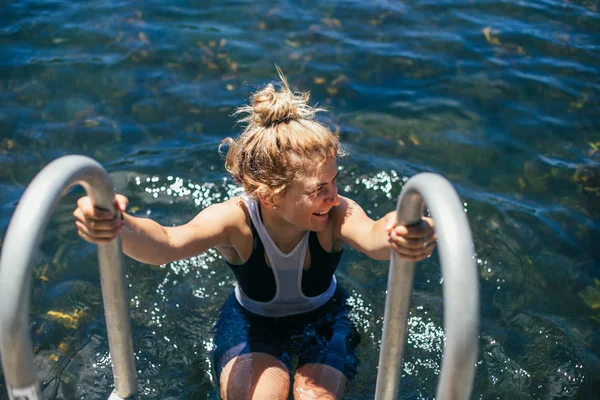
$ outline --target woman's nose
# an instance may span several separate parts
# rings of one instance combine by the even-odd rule
[[[337,185],[334,185],[333,189],[330,192],[327,198],[326,199],[327,203],[333,206],[336,206],[340,204],[340,199],[338,194]]]

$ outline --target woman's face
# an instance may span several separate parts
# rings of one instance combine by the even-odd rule
[[[301,229],[319,232],[324,230],[328,226],[330,218],[329,213],[332,208],[340,204],[336,180],[338,173],[336,160],[334,159],[321,165],[312,166],[308,163],[302,175],[297,177],[288,191],[281,197],[277,207],[277,213],[287,222]]]

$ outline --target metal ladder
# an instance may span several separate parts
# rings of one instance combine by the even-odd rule
[[[420,173],[410,178],[403,188],[397,204],[397,220],[399,224],[412,225],[420,221],[426,204],[435,223],[443,278],[444,324],[447,337],[442,360],[441,376],[437,386],[436,400],[459,400],[468,399],[472,390],[478,347],[479,321],[479,296],[478,273],[473,257],[474,253],[472,237],[467,218],[457,193],[449,182],[438,174]],[[406,338],[407,324],[415,263],[402,260],[392,251],[389,270],[383,332],[375,399],[380,400],[397,399],[400,387],[402,357]]]
[[[115,216],[114,193],[111,179],[101,165],[88,157],[72,155],[57,159],[45,167],[33,180],[21,198],[7,229],[0,261],[0,352],[10,400],[41,400],[40,386],[35,373],[28,315],[33,266],[37,259],[40,243],[49,220],[57,204],[64,194],[77,183],[83,186],[95,205],[111,211]],[[128,399],[137,392],[137,381],[135,367],[121,246],[120,238],[108,244],[97,245],[103,299],[115,387],[109,400]]]
[[[112,181],[101,165],[88,157],[72,155],[57,159],[44,168],[33,180],[23,195],[11,220],[6,234],[0,262],[0,350],[10,400],[41,400],[40,386],[35,372],[28,314],[31,287],[32,269],[37,257],[41,240],[50,217],[60,199],[73,185],[81,184],[95,205],[116,214]],[[472,238],[467,219],[457,194],[447,180],[436,174],[423,173],[414,176],[406,182],[398,202],[398,222],[409,226],[420,221],[426,203],[435,221],[444,282],[444,323],[447,334],[447,340],[443,355],[441,376],[436,397],[444,400],[467,399],[471,393],[478,347],[479,307],[478,275],[473,258]],[[117,239],[109,244],[98,245],[101,283],[115,387],[108,400],[122,400],[135,398],[137,385],[121,246],[121,240]],[[395,400],[399,394],[403,347],[406,339],[407,319],[413,280],[414,262],[403,261],[392,252],[388,282],[383,331],[375,400]]]

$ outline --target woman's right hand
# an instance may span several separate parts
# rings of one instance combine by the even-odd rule
[[[77,207],[72,214],[76,219],[75,224],[77,228],[79,236],[90,243],[99,244],[103,244],[108,243],[114,240],[123,228],[124,220],[123,213],[129,200],[124,195],[116,194],[114,200],[118,212],[115,217],[108,211],[94,207],[89,196],[81,197],[77,202]]]

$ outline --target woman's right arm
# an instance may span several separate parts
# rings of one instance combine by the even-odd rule
[[[93,206],[89,197],[83,197],[78,200],[76,209],[73,214],[75,218],[79,235],[86,241],[97,244],[111,242],[120,232],[122,240],[123,250],[125,254],[141,262],[158,265],[194,256],[218,245],[230,245],[232,228],[236,227],[239,214],[235,201],[231,200],[210,206],[205,209],[189,222],[183,225],[174,227],[165,227],[150,219],[134,217],[124,212],[128,199],[121,195],[116,195],[115,202],[122,217],[113,218],[108,211],[99,210]]]

